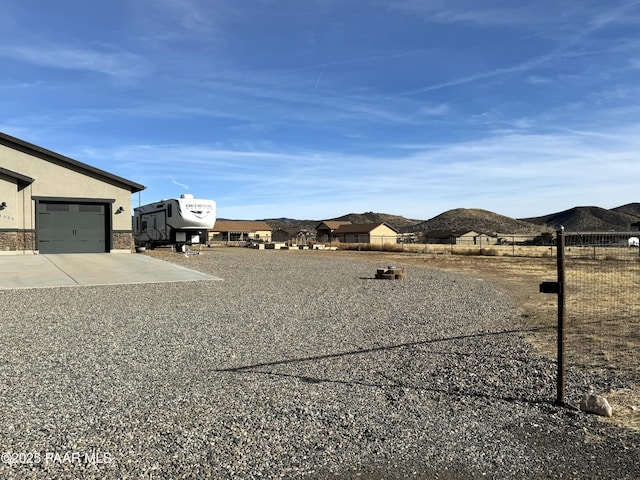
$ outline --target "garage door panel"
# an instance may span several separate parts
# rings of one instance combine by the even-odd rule
[[[90,204],[51,202],[40,202],[38,216],[38,247],[41,253],[103,253],[107,251],[106,236],[107,227],[106,218],[106,206],[102,204]]]

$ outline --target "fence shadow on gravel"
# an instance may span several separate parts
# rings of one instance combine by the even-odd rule
[[[214,371],[223,373],[256,374],[273,377],[280,377],[296,379],[311,384],[330,383],[344,385],[356,385],[366,387],[384,389],[408,389],[418,391],[451,396],[461,396],[494,400],[500,400],[512,403],[517,402],[538,405],[550,405],[554,403],[553,398],[536,399],[534,395],[539,395],[539,386],[521,397],[491,393],[467,391],[454,385],[449,388],[442,388],[426,385],[414,385],[394,379],[380,371],[373,372],[392,382],[392,384],[330,378],[324,378],[305,375],[265,370],[264,369],[280,366],[335,359],[353,356],[365,355],[449,342],[517,334],[553,329],[556,327],[538,327],[527,329],[516,329],[456,336],[418,341],[319,355],[256,363],[234,367],[215,369]],[[475,353],[445,352],[427,352],[432,355],[461,355],[476,358],[482,356]],[[510,356],[508,360],[526,363],[530,361],[529,357],[520,359]],[[495,360],[497,355],[483,355]]]

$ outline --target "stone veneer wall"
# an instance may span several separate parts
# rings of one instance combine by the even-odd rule
[[[0,252],[35,251],[35,231],[0,231]],[[112,240],[112,249],[117,250],[131,250],[133,247],[133,237],[131,232],[114,232]]]
[[[0,251],[35,251],[35,231],[26,231],[0,231]]]
[[[133,236],[131,232],[114,232],[112,239],[112,249],[117,250],[125,250],[123,249],[131,250],[134,245],[133,240]]]

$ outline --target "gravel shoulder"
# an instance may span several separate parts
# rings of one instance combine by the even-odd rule
[[[389,281],[373,279],[378,264],[308,251],[265,251],[226,248],[213,249],[191,257],[167,253],[165,259],[224,279],[213,281],[3,291],[2,347],[0,362],[2,428],[0,478],[120,479],[129,478],[439,478],[446,479],[505,478],[640,478],[640,434],[599,421],[598,417],[555,406],[555,363],[534,353],[517,329],[511,297],[487,282],[442,271],[412,268],[407,280]],[[587,389],[595,380],[576,373],[568,381]]]

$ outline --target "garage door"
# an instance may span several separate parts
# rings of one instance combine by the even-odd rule
[[[102,204],[55,202],[42,202],[38,203],[38,248],[41,253],[103,253],[107,252],[106,234],[107,230],[106,223],[106,206]]]

